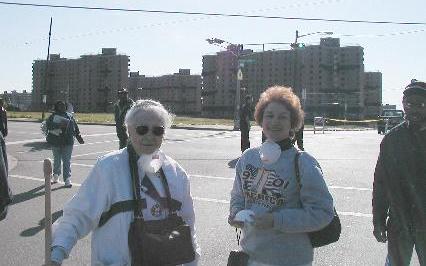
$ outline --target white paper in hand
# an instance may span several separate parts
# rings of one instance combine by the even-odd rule
[[[267,140],[261,146],[259,151],[261,160],[265,164],[272,164],[276,162],[279,158],[281,154],[281,149],[279,145],[273,141]]]
[[[254,221],[254,212],[251,210],[241,210],[235,215],[234,220],[234,221],[238,222],[251,223]]]

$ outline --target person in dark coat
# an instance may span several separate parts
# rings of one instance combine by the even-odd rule
[[[51,146],[54,159],[53,168],[52,183],[57,183],[61,174],[61,163],[63,166],[63,179],[66,187],[70,188],[72,187],[71,178],[71,159],[75,137],[81,145],[84,141],[80,134],[79,128],[72,114],[66,112],[67,107],[64,101],[57,101],[54,107],[54,111],[46,121],[46,126],[49,132],[46,138],[47,141]]]
[[[127,89],[123,88],[118,91],[118,96],[119,100],[115,103],[114,108],[114,114],[117,137],[119,138],[119,149],[121,149],[127,146],[128,138],[127,129],[124,122],[127,111],[130,109],[133,104],[133,100],[128,97],[128,93]]]
[[[296,132],[293,140],[292,141],[294,145],[296,143],[299,149],[303,151],[304,151],[303,137],[304,133],[304,124],[302,124],[302,127],[297,131]]]
[[[241,143],[241,150],[243,153],[246,149],[250,148],[250,141],[249,137],[250,127],[250,120],[252,116],[252,99],[251,95],[246,95],[244,103],[241,106],[239,114],[240,114],[240,121]]]
[[[7,112],[5,108],[4,107],[4,100],[0,98],[0,132],[2,133],[3,137],[6,137],[8,134],[7,117]]]
[[[3,137],[1,133],[0,136],[0,221],[6,218],[7,212],[7,206],[11,203],[12,199],[12,194],[10,188],[8,184],[8,163],[6,151],[5,142]]]
[[[388,242],[388,258],[390,265],[397,266],[410,265],[413,249],[415,248],[421,265],[426,266],[426,105],[426,83],[414,80],[405,89],[403,93],[403,105],[406,117],[404,122],[387,133],[380,144],[380,152],[376,166],[374,176],[372,205],[373,215],[374,235],[378,242]]]

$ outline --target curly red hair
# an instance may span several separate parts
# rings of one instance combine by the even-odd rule
[[[304,118],[304,113],[301,107],[300,99],[293,91],[291,87],[277,86],[270,87],[261,94],[255,108],[254,117],[258,125],[262,126],[263,117],[264,111],[268,104],[272,102],[282,103],[290,112],[291,120],[291,128],[297,131],[301,128]]]

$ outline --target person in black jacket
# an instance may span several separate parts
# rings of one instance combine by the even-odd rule
[[[240,121],[241,143],[241,152],[243,152],[247,149],[250,148],[250,141],[249,137],[250,127],[250,122],[252,115],[252,97],[251,95],[247,95],[246,94],[244,103],[241,105],[239,115]]]
[[[128,92],[126,88],[125,88],[118,90],[118,96],[119,100],[115,103],[114,108],[114,114],[117,137],[119,138],[119,149],[125,148],[127,145],[128,139],[128,135],[126,126],[124,120],[125,122],[125,117],[128,111],[134,103],[133,100],[128,97]]]
[[[52,183],[57,183],[61,172],[61,162],[63,165],[63,179],[66,187],[72,187],[71,178],[71,158],[74,142],[74,136],[80,144],[85,143],[81,136],[78,126],[72,114],[66,112],[66,104],[62,101],[56,101],[54,108],[54,112],[49,117],[46,122],[46,125],[48,130],[47,141],[52,147],[53,157],[54,157],[53,170]]]
[[[8,163],[6,151],[5,142],[3,137],[1,133],[0,135],[0,221],[4,219],[5,219],[7,212],[7,206],[11,203],[12,199],[12,194],[10,188],[8,184]]]
[[[373,196],[372,200],[373,214],[374,235],[378,242],[388,242],[388,258],[390,265],[397,266],[410,265],[413,250],[414,246],[421,266],[426,265],[426,105],[426,83],[413,80],[405,89],[403,93],[403,105],[406,117],[406,121],[391,130],[383,139],[380,146],[380,152],[374,173]]]
[[[5,108],[4,107],[4,101],[1,97],[0,100],[0,131],[4,138],[5,137],[8,135],[7,117],[7,112]]]

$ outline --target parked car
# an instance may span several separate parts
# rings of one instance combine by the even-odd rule
[[[402,110],[388,109],[384,109],[378,119],[377,126],[378,134],[384,134],[391,129],[404,121],[404,113]]]

